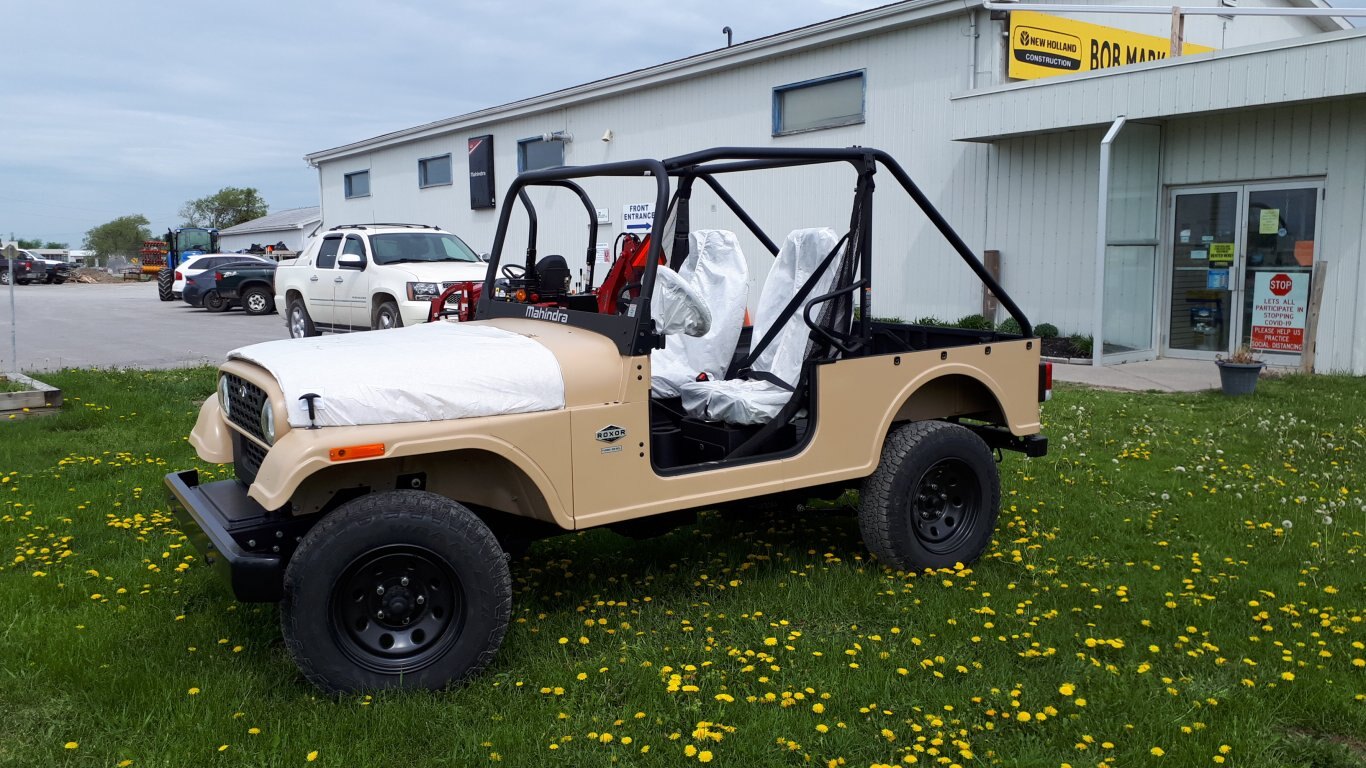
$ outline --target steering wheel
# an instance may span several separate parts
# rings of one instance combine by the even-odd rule
[[[526,274],[526,269],[524,265],[513,263],[509,263],[501,266],[501,272],[503,276],[511,280],[519,280],[525,278]]]

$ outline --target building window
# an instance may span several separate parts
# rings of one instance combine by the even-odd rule
[[[344,179],[344,190],[346,198],[356,198],[370,196],[369,170],[345,174]]]
[[[448,185],[452,184],[451,154],[423,159],[418,160],[419,186],[424,188],[434,186]]]
[[[773,136],[847,125],[864,123],[865,118],[865,72],[860,70],[773,88]]]
[[[522,172],[564,166],[564,143],[560,141],[545,141],[539,138],[520,140],[518,144],[518,172]]]

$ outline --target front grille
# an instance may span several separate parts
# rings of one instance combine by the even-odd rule
[[[260,424],[261,409],[266,400],[266,394],[261,388],[233,374],[225,374],[228,384],[229,406],[229,419],[237,426],[249,434],[264,442],[265,437]]]
[[[267,454],[267,449],[252,441],[240,435],[234,435],[234,467],[237,478],[249,484],[253,482]]]

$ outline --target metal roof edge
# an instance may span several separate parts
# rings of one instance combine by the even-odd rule
[[[1366,38],[1366,28],[1354,28],[1340,31],[1267,42],[1204,53],[1184,55],[1178,58],[1170,58],[1138,64],[1090,71],[1082,73],[1015,82],[951,94],[949,98],[951,102],[1011,92],[1015,92],[1100,78],[1134,75],[1145,72],[1189,65],[1221,59],[1256,55],[1299,47],[1326,44],[1352,38]]]
[[[361,153],[473,127],[503,119],[552,110],[572,101],[592,101],[640,87],[660,85],[701,75],[717,69],[751,63],[877,31],[889,31],[959,11],[966,11],[981,5],[982,0],[905,0],[698,54],[512,102],[373,137],[365,140],[307,154],[303,158],[311,166]]]

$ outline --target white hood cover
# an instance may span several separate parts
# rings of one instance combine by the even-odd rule
[[[259,343],[231,351],[228,357],[258,364],[274,375],[284,393],[291,427],[308,427],[308,404],[298,398],[306,393],[317,393],[316,425],[335,426],[431,421],[556,410],[564,408],[564,379],[554,354],[531,338],[490,326],[450,323],[433,323],[394,329]]]

